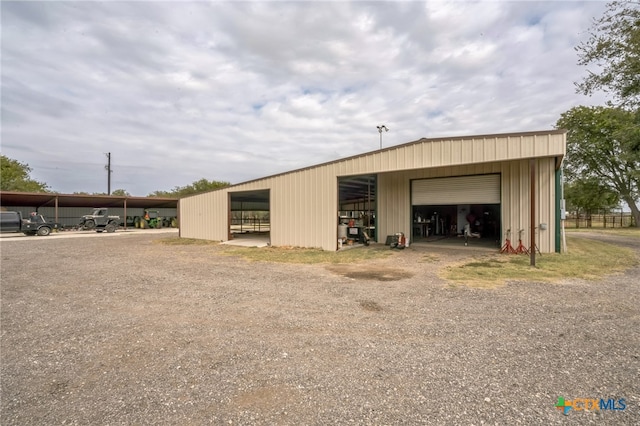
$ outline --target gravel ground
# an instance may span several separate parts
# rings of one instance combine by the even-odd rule
[[[355,266],[299,265],[253,263],[219,254],[221,246],[170,246],[154,243],[163,234],[119,234],[82,239],[47,237],[1,242],[1,425],[88,424],[259,424],[263,425],[392,424],[467,425],[640,424],[640,267],[596,282],[569,279],[557,285],[518,281],[492,291],[452,285],[438,278],[435,271],[449,263],[472,255],[472,251],[413,246],[384,260]],[[553,406],[559,398],[625,399],[626,410],[570,411],[567,417]],[[640,250],[638,239],[625,243]]]

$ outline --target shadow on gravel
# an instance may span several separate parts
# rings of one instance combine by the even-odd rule
[[[359,302],[359,303],[362,309],[373,312],[380,312],[383,310],[382,308],[377,302],[369,300],[363,300]]]
[[[413,277],[412,273],[400,269],[367,265],[333,265],[326,268],[336,274],[349,278],[357,280],[372,280],[385,282],[392,281],[396,281]]]

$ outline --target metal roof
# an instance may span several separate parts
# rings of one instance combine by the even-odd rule
[[[433,143],[451,144],[452,142],[469,143],[475,141],[503,139],[507,138],[518,139],[523,139],[555,135],[562,135],[568,132],[564,129],[553,129],[555,130],[532,131],[509,133],[483,134],[479,135],[446,137],[423,138],[413,141],[351,156],[338,159],[293,170],[263,177],[200,193],[188,195],[182,198],[199,197],[205,194],[219,191],[226,192],[233,192],[236,187],[241,191],[241,187],[258,182],[319,168],[341,163],[354,162],[358,160],[363,160],[368,157],[384,155],[388,158],[394,153],[416,146]],[[373,174],[383,172],[392,171],[385,168],[385,170],[369,170],[361,174]],[[542,154],[537,154],[532,157],[537,157],[548,156]],[[497,160],[500,161],[505,159],[503,157]]]
[[[4,207],[25,206],[32,206],[37,208],[44,207],[86,207],[120,207],[125,205],[129,208],[177,208],[179,199],[173,198],[140,197],[120,196],[94,195],[70,194],[42,193],[33,193],[0,191],[0,206]]]

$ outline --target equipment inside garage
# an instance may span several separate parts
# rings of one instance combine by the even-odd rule
[[[338,182],[339,204],[338,231],[338,240],[340,245],[368,244],[369,239],[376,241],[376,204],[377,180],[376,175],[363,175],[339,178]]]
[[[413,238],[414,242],[441,240],[449,238],[467,237],[471,239],[476,238],[479,243],[490,245],[500,242],[500,210],[500,174],[495,174],[465,176],[442,178],[420,179],[412,181],[411,190],[413,226]]]

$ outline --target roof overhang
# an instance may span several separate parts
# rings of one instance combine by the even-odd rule
[[[4,207],[33,207],[37,208],[46,207],[118,207],[139,208],[177,208],[178,198],[135,197],[121,196],[71,194],[37,193],[14,192],[0,191],[0,205]]]

